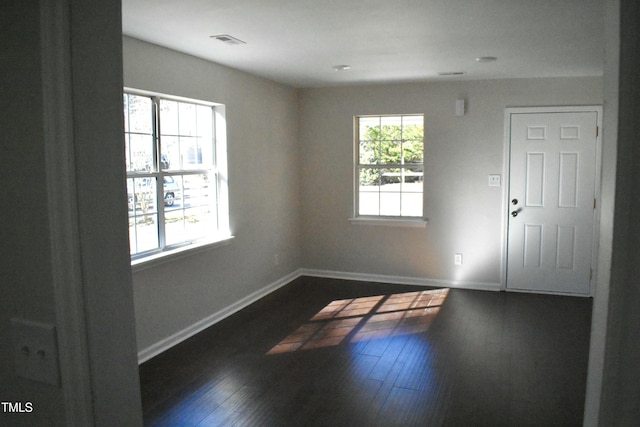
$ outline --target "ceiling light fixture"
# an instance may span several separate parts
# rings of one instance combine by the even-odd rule
[[[335,65],[331,68],[336,71],[346,71],[351,69],[351,66],[349,65],[344,64],[342,65]]]
[[[488,63],[497,61],[498,58],[493,56],[482,56],[484,57],[479,57],[475,58],[475,61],[479,63]]]
[[[219,35],[211,35],[210,38],[212,38],[227,44],[232,45],[236,45],[245,44],[247,43],[227,34],[221,34]]]

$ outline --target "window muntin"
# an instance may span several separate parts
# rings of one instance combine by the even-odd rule
[[[356,216],[414,218],[423,216],[423,170],[424,148],[424,115],[396,115],[394,116],[364,116],[356,117],[356,198],[355,196]]]
[[[219,203],[221,179],[220,172],[216,167],[216,115],[216,105],[127,92],[124,96],[125,139],[130,248],[132,258],[136,259],[189,244],[214,239],[216,235],[229,233],[222,229],[227,221],[220,220],[225,203]]]

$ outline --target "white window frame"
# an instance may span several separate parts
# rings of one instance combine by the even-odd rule
[[[360,215],[360,167],[387,168],[402,168],[406,166],[403,163],[395,164],[373,165],[360,163],[360,119],[365,118],[374,118],[405,117],[410,116],[423,118],[423,132],[424,130],[424,114],[420,113],[412,113],[410,114],[388,114],[362,115],[354,116],[353,123],[354,128],[353,147],[354,151],[353,184],[353,216],[349,218],[350,223],[354,225],[368,225],[389,226],[419,228],[427,227],[428,219],[424,217],[424,179],[421,180],[422,184],[423,212],[422,216],[397,216],[375,215]],[[423,156],[422,168],[424,169],[424,151]],[[423,151],[424,149],[424,133],[423,135]],[[401,176],[400,180],[404,180],[404,176]]]
[[[124,87],[124,94],[128,94],[152,98],[155,106],[162,100],[190,103],[211,107],[213,111],[213,161],[210,168],[191,170],[164,170],[160,167],[161,139],[159,134],[154,135],[154,147],[157,170],[146,172],[135,172],[127,171],[127,179],[148,177],[157,178],[156,197],[159,248],[131,255],[131,263],[134,271],[142,270],[178,258],[228,244],[234,237],[230,231],[228,193],[228,174],[225,105],[217,103]],[[217,222],[217,227],[208,235],[171,245],[165,244],[164,215],[164,176],[196,174],[208,171],[216,191],[211,208],[214,209]],[[158,129],[157,110],[154,114],[154,134]]]

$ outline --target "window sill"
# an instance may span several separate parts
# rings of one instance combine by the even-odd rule
[[[366,225],[381,226],[396,227],[419,228],[426,228],[429,220],[425,218],[385,218],[363,217],[356,217],[354,218],[349,218],[349,222],[353,225]]]
[[[231,235],[218,238],[217,239],[188,245],[156,253],[140,258],[131,261],[132,272],[135,273],[141,271],[166,263],[189,256],[219,247],[228,245],[236,237]]]

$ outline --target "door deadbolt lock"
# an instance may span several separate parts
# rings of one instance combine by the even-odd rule
[[[513,199],[512,202],[513,205],[517,205],[518,203],[518,199]]]

